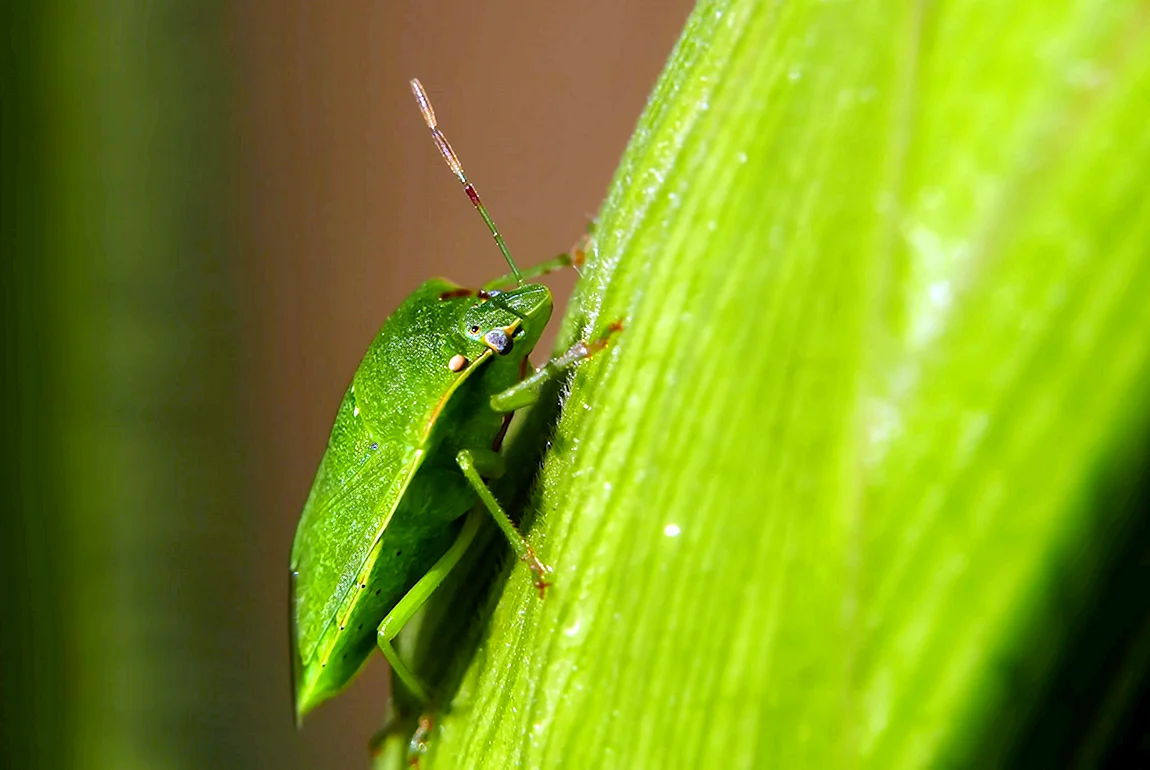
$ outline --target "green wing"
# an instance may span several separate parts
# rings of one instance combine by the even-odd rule
[[[308,658],[350,587],[379,533],[385,526],[422,459],[422,451],[417,447],[381,443],[363,420],[357,419],[354,385],[346,393],[340,406],[330,440],[303,511],[292,552],[291,569],[295,575],[293,601],[295,642],[304,659]]]

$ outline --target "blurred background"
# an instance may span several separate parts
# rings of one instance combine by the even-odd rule
[[[343,391],[367,344],[390,311],[424,278],[440,274],[473,286],[505,270],[490,237],[436,152],[408,91],[408,78],[421,77],[447,134],[522,266],[547,258],[574,243],[597,208],[643,104],[691,8],[687,0],[567,3],[333,2],[214,2],[109,0],[100,4],[16,2],[5,6],[3,161],[6,489],[0,559],[5,611],[0,640],[0,746],[6,767],[364,767],[367,739],[380,723],[387,695],[385,666],[376,660],[347,694],[319,710],[300,733],[292,725],[287,662],[287,560],[294,529]],[[572,276],[557,276],[554,286],[562,297]]]

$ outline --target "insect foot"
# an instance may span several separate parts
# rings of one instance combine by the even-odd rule
[[[620,319],[611,323],[599,338],[587,344],[587,357],[591,356],[605,348],[610,342],[614,335],[622,332],[624,328],[623,321]]]
[[[544,580],[545,575],[551,571],[549,567],[542,562],[537,556],[532,548],[528,548],[521,558],[521,561],[528,565],[532,573],[534,586],[539,591],[540,599],[544,599],[546,590],[553,584]]]
[[[419,768],[421,759],[427,752],[430,735],[433,728],[432,716],[424,714],[419,720],[418,726],[409,743],[408,750],[408,765],[413,768]]]

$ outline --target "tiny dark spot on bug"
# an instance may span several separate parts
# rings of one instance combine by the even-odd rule
[[[360,586],[361,590],[362,589],[366,588],[366,583],[361,583]]]
[[[398,557],[402,555],[402,550],[398,550],[395,552],[395,556]]]
[[[357,630],[362,630],[363,626],[362,622],[357,628]]]
[[[379,595],[381,591],[381,589],[377,589],[377,592],[376,590],[375,595]]]
[[[344,625],[340,625],[339,628],[340,631],[342,631],[346,628],[345,627]]]
[[[373,442],[371,445],[371,448],[373,451],[378,449],[378,443]]]

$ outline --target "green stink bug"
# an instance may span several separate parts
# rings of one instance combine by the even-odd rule
[[[442,132],[422,86],[414,79],[410,85],[438,149],[486,223],[512,274],[474,292],[437,278],[422,284],[387,320],[368,349],[340,405],[329,442],[301,516],[291,554],[291,629],[294,705],[297,720],[349,683],[378,644],[396,676],[421,703],[431,703],[427,689],[396,653],[391,641],[463,555],[486,514],[494,518],[519,558],[527,564],[542,596],[547,570],[483,482],[501,472],[500,445],[512,412],[535,401],[544,382],[606,345],[607,338],[579,343],[526,378],[527,360],[552,312],[551,292],[541,284],[527,283]],[[526,273],[530,277],[573,262],[565,255]],[[494,287],[512,282],[516,286],[504,292]]]

